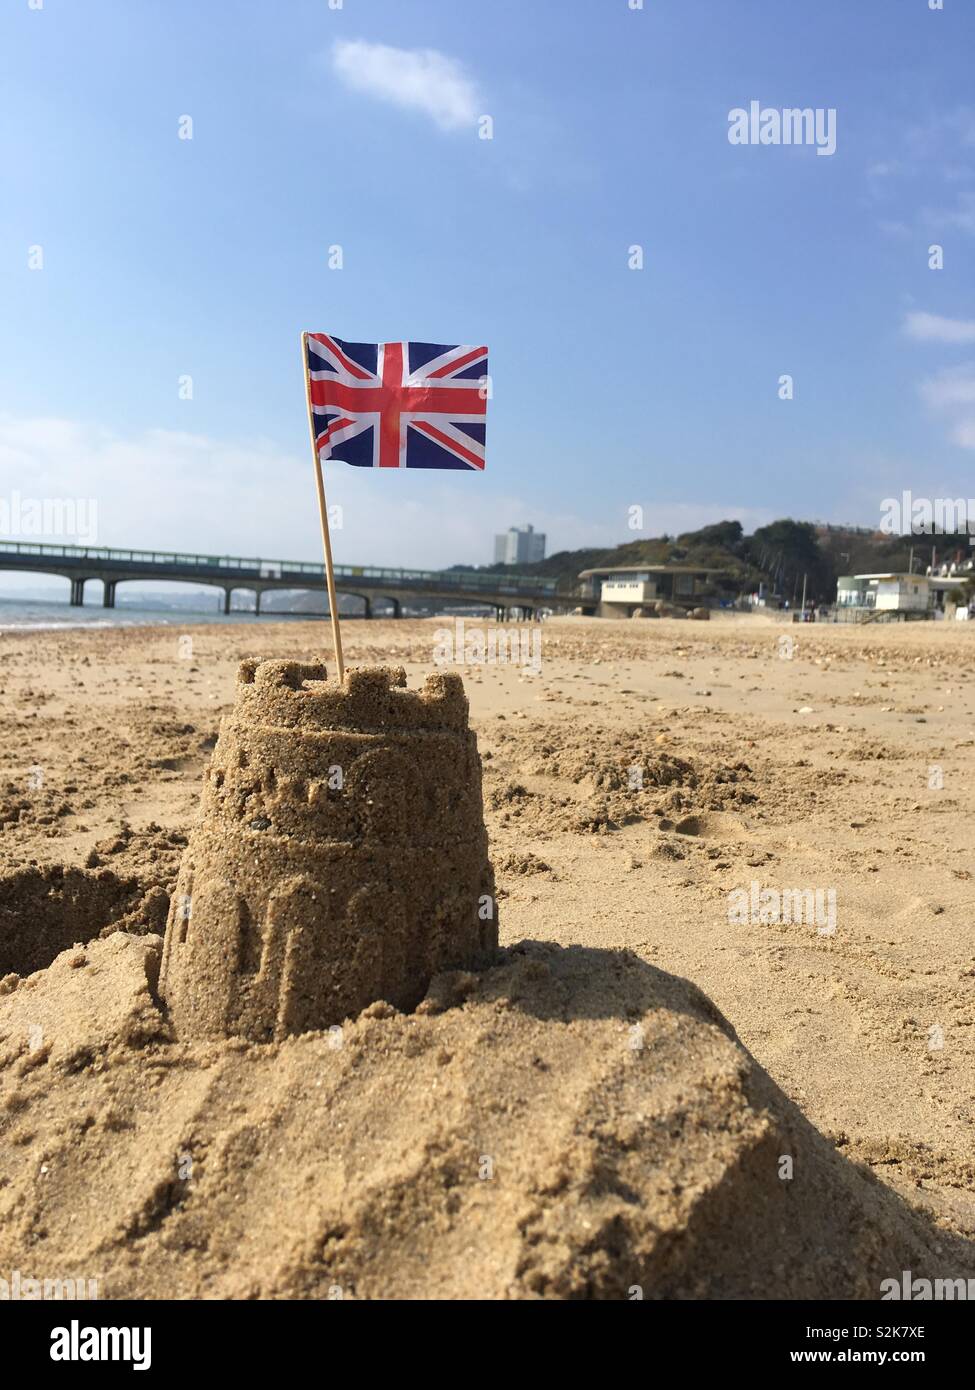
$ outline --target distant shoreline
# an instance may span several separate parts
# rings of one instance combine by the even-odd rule
[[[244,609],[232,610],[230,614],[203,609],[151,607],[121,605],[114,609],[104,609],[94,604],[80,608],[65,601],[0,596],[0,632],[15,631],[44,631],[94,629],[101,630],[140,626],[176,626],[192,624],[232,624],[300,620],[326,621],[326,614],[267,610],[260,614]]]

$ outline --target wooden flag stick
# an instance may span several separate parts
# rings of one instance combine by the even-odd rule
[[[307,410],[325,561],[326,577],[330,614],[339,683],[344,683],[344,664],[339,621],[327,511],[322,468],[316,439],[307,352],[307,333],[302,331],[301,338],[302,369],[304,375]]]

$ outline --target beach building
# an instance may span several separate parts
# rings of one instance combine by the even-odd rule
[[[970,583],[972,576],[967,570],[953,573],[932,571],[924,575],[903,573],[844,576],[838,580],[835,616],[838,621],[850,621],[934,619],[957,617],[968,618],[973,607]]]
[[[968,572],[953,574],[933,574],[929,576],[929,583],[933,598],[934,615],[968,619],[975,610],[975,603],[970,585],[972,576]]]
[[[936,591],[929,576],[903,573],[880,573],[839,577],[837,585],[837,616],[856,621],[875,614],[886,614],[893,618],[908,619],[931,617],[936,604]]]
[[[605,617],[632,617],[641,609],[655,611],[655,606],[662,603],[688,608],[711,606],[716,594],[717,580],[727,572],[719,569],[674,565],[635,565],[587,569],[579,574],[581,606],[583,614]]]

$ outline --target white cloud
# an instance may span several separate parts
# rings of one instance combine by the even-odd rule
[[[896,120],[886,131],[886,151],[865,170],[866,198],[869,203],[886,203],[889,208],[910,192],[909,202],[903,201],[898,220],[929,230],[960,229],[969,233],[975,232],[975,206],[972,193],[958,189],[958,185],[970,183],[973,177],[970,161],[975,142],[975,107],[960,106],[948,111],[940,111],[924,120],[907,124]],[[945,197],[945,185],[955,191],[955,206],[941,207],[929,199]],[[922,195],[916,185],[922,181],[927,189]]]
[[[904,331],[912,338],[919,341],[929,341],[950,344],[963,344],[975,342],[975,320],[965,320],[953,319],[924,312],[913,312],[906,315]]]
[[[57,418],[20,418],[0,414],[0,475],[4,480],[3,496],[9,498],[15,490],[22,499],[91,499],[97,506],[98,532],[89,544],[226,553],[229,549],[254,554],[261,535],[295,532],[283,501],[288,491],[268,483],[297,473],[297,464],[269,443],[236,444],[182,431],[152,429],[127,437],[97,425]],[[53,543],[71,536],[46,535],[35,538]]]
[[[353,41],[339,40],[334,43],[331,56],[334,71],[352,89],[427,115],[443,130],[451,130],[474,124],[479,112],[478,88],[460,63],[435,49],[404,49],[359,40]]]
[[[907,224],[901,221],[887,219],[883,219],[878,222],[879,229],[886,235],[890,237],[902,240],[909,239],[912,235],[910,228]]]
[[[975,146],[975,108],[964,104],[949,112],[940,111],[923,122],[916,123],[908,128],[905,135],[905,142],[912,156],[924,163],[944,155],[946,150],[956,146],[967,148]]]
[[[920,386],[921,395],[930,408],[947,419],[951,425],[949,437],[954,444],[967,449],[975,449],[975,363],[966,363],[942,371],[935,376],[922,382]]]
[[[81,542],[109,547],[320,562],[321,544],[311,461],[305,440],[292,451],[266,441],[235,442],[184,431],[157,429],[125,435],[102,426],[61,418],[25,418],[0,413],[0,500],[9,511],[14,492],[22,499],[95,502],[98,532],[91,537],[54,533],[19,535],[0,534],[0,538],[55,544]],[[629,494],[584,514],[498,487],[489,475],[418,470],[371,470],[336,464],[325,467],[329,508],[342,507],[342,526],[331,529],[335,564],[442,569],[456,563],[491,564],[494,535],[527,520],[548,537],[548,552],[588,547],[609,549],[624,542],[694,530],[715,521],[738,518],[747,532],[770,521],[774,513],[735,504],[644,500],[643,531],[628,529]],[[37,587],[46,583],[35,574],[2,573],[0,591]]]
[[[922,210],[921,219],[926,228],[938,231],[947,228],[956,228],[968,233],[975,233],[975,194],[968,191],[958,193],[956,204],[953,208],[936,208],[926,207]]]
[[[944,370],[921,384],[922,395],[932,408],[941,409],[961,405],[975,406],[975,363],[968,363]]]
[[[965,363],[946,368],[919,383],[919,391],[930,410],[948,421],[950,441],[961,448],[975,449],[975,363]],[[937,343],[953,346],[975,343],[975,321],[949,318],[922,312],[907,313],[904,325],[905,332],[916,341]]]
[[[312,465],[306,440],[292,452],[267,441],[234,442],[182,431],[156,429],[124,436],[98,425],[58,418],[26,418],[0,414],[0,499],[9,509],[14,492],[22,500],[95,502],[98,533],[79,539],[102,546],[319,562],[321,547]],[[332,527],[335,563],[440,569],[456,563],[490,564],[495,533],[528,520],[548,535],[549,550],[612,545],[638,536],[626,530],[626,506],[604,508],[601,516],[582,516],[557,507],[547,508],[497,486],[490,474],[366,469],[337,464],[325,467],[328,504],[341,507],[341,527]],[[688,529],[698,522],[741,513],[711,507],[647,511],[647,526]],[[0,539],[73,544],[78,537],[66,532],[24,535],[0,534]]]

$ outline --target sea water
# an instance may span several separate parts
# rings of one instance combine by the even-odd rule
[[[221,593],[219,609],[215,598],[211,609],[205,607],[206,600],[202,600],[198,610],[182,606],[119,604],[113,609],[107,609],[95,604],[77,607],[63,601],[29,598],[0,597],[0,632],[11,630],[47,630],[85,628],[112,628],[147,625],[184,626],[195,623],[235,624],[294,619],[325,620],[325,614],[291,613],[269,610],[257,616],[253,610],[234,610],[229,614],[222,613],[223,597]]]

